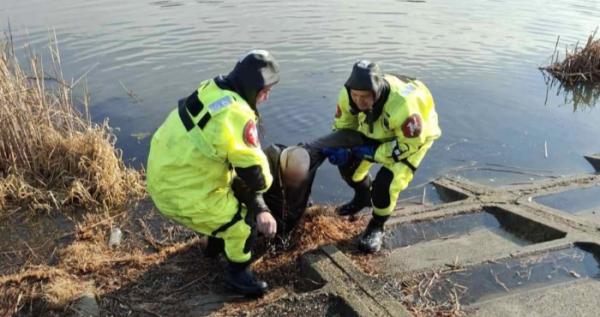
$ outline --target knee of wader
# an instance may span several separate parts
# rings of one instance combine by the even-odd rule
[[[388,208],[391,204],[391,196],[390,191],[394,176],[393,172],[385,167],[382,167],[377,176],[373,182],[371,194],[373,205],[375,209],[379,209],[383,210]]]

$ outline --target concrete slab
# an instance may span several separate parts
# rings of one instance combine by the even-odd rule
[[[380,271],[369,278],[340,251],[324,250],[328,259],[318,261],[317,270],[328,286],[354,307],[358,315],[391,315],[397,311],[406,314],[406,310],[390,308],[402,304],[412,309],[422,304],[451,303],[452,291],[468,313],[475,307],[477,316],[578,316],[596,316],[595,302],[599,289],[600,230],[591,230],[585,223],[596,222],[600,225],[600,211],[580,203],[593,201],[600,193],[592,192],[584,197],[573,197],[570,202],[562,200],[568,207],[583,206],[575,213],[561,212],[534,202],[528,198],[593,187],[600,188],[600,175],[577,175],[513,186],[491,188],[458,178],[441,178],[434,182],[438,193],[448,193],[452,202],[402,211],[388,222],[384,256],[374,258],[375,263],[381,263]],[[420,288],[416,293],[404,293],[415,284]],[[572,221],[585,218],[585,222]],[[330,268],[324,270],[323,262]],[[576,241],[590,241],[582,244]]]
[[[345,301],[345,310],[353,312],[349,315],[366,316],[390,316],[407,317],[411,315],[399,304],[395,302],[389,302],[379,296],[374,290],[378,288],[372,281],[356,268],[353,264],[343,253],[333,246],[326,246],[313,253],[305,254],[302,258],[302,275],[312,279],[317,278],[317,282],[324,285],[321,291],[337,296]],[[346,316],[345,313],[339,316]]]
[[[526,292],[483,303],[475,307],[473,316],[482,317],[527,316],[532,317],[570,316],[593,317],[598,316],[598,294],[600,294],[600,282],[596,280],[588,279],[559,287],[550,287]]]
[[[589,155],[584,156],[584,157],[594,168],[597,172],[600,172],[600,153],[597,154]]]
[[[506,209],[493,206],[482,206],[480,210],[456,214],[452,213],[442,217],[437,216],[428,218],[423,213],[421,218],[399,218],[391,221],[386,230],[387,234],[384,240],[384,248],[391,249],[412,245],[425,241],[440,239],[446,239],[450,237],[467,234],[472,231],[482,228],[489,229],[499,229],[494,232],[504,232],[503,237],[509,237],[513,241],[519,241],[520,245],[525,245],[563,238],[565,233],[550,226],[545,225],[532,219]]]
[[[466,194],[447,189],[447,188],[438,186],[434,183],[427,183],[414,188],[409,188],[402,192],[399,200],[397,204],[398,209],[402,208],[416,206],[425,206],[423,207],[438,205],[464,199],[468,197]]]
[[[525,171],[521,169],[486,167],[482,167],[477,169],[463,171],[457,174],[459,178],[467,179],[489,187],[499,189],[517,184],[526,184],[551,178],[551,176],[545,176],[541,173],[533,171],[531,172]]]
[[[426,268],[443,267],[447,264],[458,264],[473,263],[478,260],[489,257],[493,255],[514,250],[527,242],[509,234],[500,229],[489,229],[481,228],[462,235],[428,241],[395,250],[387,257],[385,266],[387,271],[391,273],[399,273],[405,271],[421,270]]]
[[[486,261],[475,265],[432,272],[423,271],[412,274],[398,274],[382,278],[383,287],[390,296],[412,307],[425,303],[429,306],[445,305],[457,298],[466,311],[471,311],[475,308],[485,309],[497,302],[506,303],[507,309],[511,309],[510,305],[511,301],[505,301],[506,297],[524,296],[526,304],[528,299],[528,294],[544,289],[560,289],[572,284],[591,279],[595,285],[600,285],[598,278],[600,271],[597,255],[600,247],[596,244],[582,243],[577,242],[575,246],[537,252],[515,258],[509,257],[493,261]],[[407,295],[404,291],[405,287],[400,285],[418,285],[419,291]],[[503,312],[495,316],[522,316],[522,314],[507,313]],[[488,313],[480,316],[490,316]],[[566,296],[567,301],[572,297]]]
[[[435,186],[440,188],[440,191],[444,191],[450,194],[465,197],[473,197],[473,196],[490,194],[496,191],[492,188],[488,187],[481,184],[475,183],[463,178],[452,176],[447,176],[438,178],[434,182]]]
[[[600,207],[597,208],[591,209],[583,211],[577,214],[577,216],[590,222],[591,223],[595,224],[600,227]]]

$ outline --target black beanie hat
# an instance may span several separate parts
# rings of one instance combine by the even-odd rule
[[[264,88],[276,84],[279,80],[279,68],[278,64],[272,55],[267,50],[252,50],[245,54],[236,64],[233,70],[226,77],[228,81],[234,85],[237,91],[249,104],[252,108],[256,108],[256,98],[259,91]]]
[[[349,77],[344,86],[349,89],[355,90],[372,91],[375,95],[376,99],[379,98],[384,85],[383,73],[377,64],[366,60],[362,60],[355,63]]]

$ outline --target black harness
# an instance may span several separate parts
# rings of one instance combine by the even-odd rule
[[[198,96],[198,92],[197,90],[186,98],[180,99],[178,103],[178,110],[179,116],[183,124],[187,131],[191,130],[195,127],[192,117],[196,117],[204,108],[203,104],[200,100]],[[198,122],[197,125],[200,129],[203,129],[211,118],[211,114],[207,111]],[[192,114],[191,118],[189,114]]]

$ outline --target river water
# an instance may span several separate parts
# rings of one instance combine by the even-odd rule
[[[582,0],[546,1],[383,0],[379,1],[274,1],[166,0],[160,1],[124,0],[0,0],[0,24],[7,31],[9,23],[17,50],[28,42],[35,51],[43,54],[51,30],[56,33],[62,55],[63,69],[67,78],[77,78],[87,71],[87,84],[92,96],[92,119],[99,122],[107,118],[117,128],[118,144],[129,163],[142,165],[148,152],[149,137],[180,98],[192,92],[200,81],[228,71],[243,52],[253,48],[269,49],[280,62],[282,78],[267,103],[261,106],[265,130],[263,145],[274,143],[292,144],[313,139],[330,131],[338,91],[356,60],[366,58],[379,62],[384,71],[401,73],[420,78],[429,86],[435,98],[444,136],[434,145],[416,176],[413,186],[447,173],[463,175],[490,185],[531,180],[539,176],[491,171],[476,171],[471,168],[515,166],[539,175],[593,172],[581,155],[600,151],[600,109],[594,109],[594,103],[573,105],[569,96],[547,85],[537,67],[548,63],[560,34],[559,49],[583,40],[600,24],[600,1]],[[332,166],[326,164],[319,174],[314,189],[316,202],[340,202],[351,195]],[[411,190],[401,196],[409,197]]]

